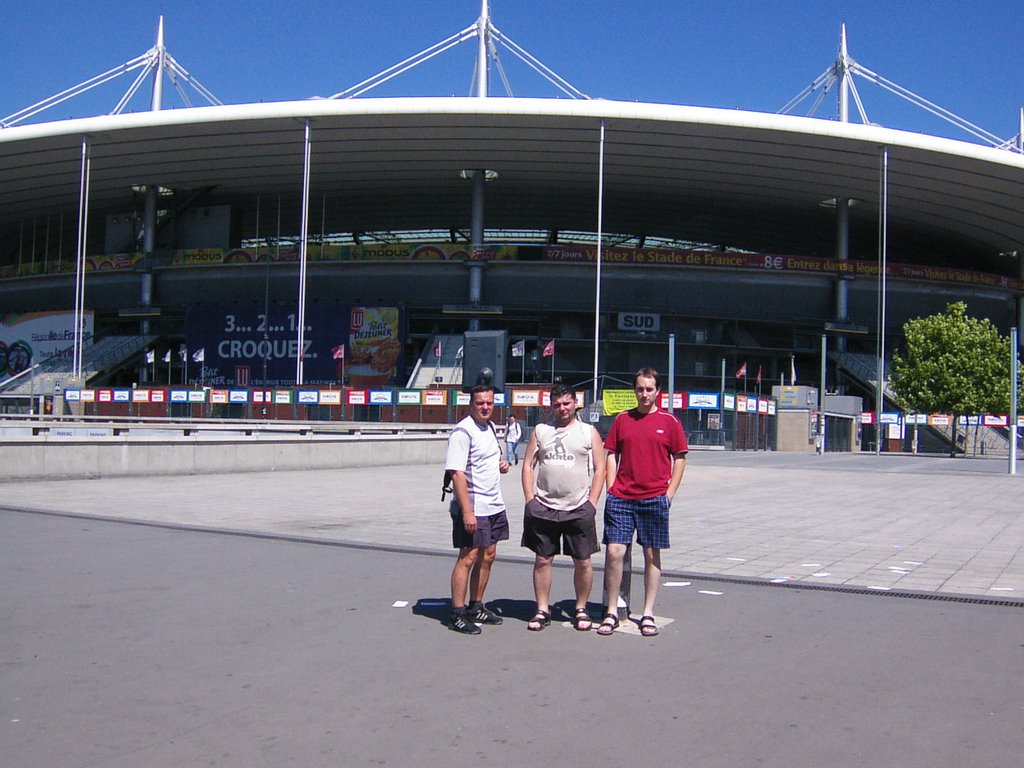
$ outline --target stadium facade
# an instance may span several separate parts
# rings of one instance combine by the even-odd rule
[[[403,386],[438,338],[470,329],[505,329],[526,354],[510,362],[509,379],[590,381],[594,374],[627,380],[641,364],[666,368],[668,339],[673,339],[677,389],[718,391],[723,371],[761,371],[766,384],[817,377],[822,334],[836,352],[876,354],[880,338],[893,350],[905,321],[960,301],[1004,330],[1023,323],[1024,157],[1016,145],[999,148],[874,126],[807,117],[647,103],[477,96],[462,98],[349,98],[161,110],[0,127],[0,312],[7,317],[39,312],[90,314],[93,336],[138,335],[163,365],[145,366],[140,349],[129,366],[105,372],[110,383],[180,378],[179,360],[201,348],[227,385],[245,368],[248,382],[283,383],[295,375],[325,383],[342,375],[335,365],[313,365],[344,343],[352,368],[380,363],[361,353],[353,317],[391,312],[390,381]],[[866,383],[850,368],[830,362],[829,381],[840,389]]]

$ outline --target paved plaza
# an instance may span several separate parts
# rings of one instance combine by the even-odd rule
[[[662,554],[666,574],[811,584],[821,586],[963,595],[1024,601],[1024,476],[1007,474],[1007,460],[864,454],[801,455],[760,452],[692,452],[672,513],[672,547]],[[389,466],[364,469],[11,482],[2,485],[2,507],[374,546],[418,552],[451,552],[447,505],[440,502],[440,466]],[[512,541],[498,550],[501,559],[530,559],[519,545],[522,502],[517,466],[503,480],[503,492],[510,511]]]
[[[505,623],[470,638],[446,629],[451,553],[438,467],[4,483],[0,513],[0,764],[29,768],[180,768],[184,766],[433,766],[466,763],[509,766],[548,762],[578,768],[636,763],[712,768],[1009,766],[1024,751],[1024,582],[1021,577],[1022,481],[993,462],[935,458],[694,453],[673,513],[674,541],[657,607],[660,636],[644,640],[629,621],[609,639],[571,629],[571,570],[557,569],[553,587],[554,624],[541,633],[525,631],[533,610],[530,563],[517,544],[520,518],[513,513],[513,541],[503,546],[486,597]],[[522,502],[515,478],[508,477],[504,493],[513,511]],[[599,587],[588,605],[595,618],[601,611]]]

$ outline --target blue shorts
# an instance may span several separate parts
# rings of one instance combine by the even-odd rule
[[[506,512],[503,510],[496,514],[488,516],[476,516],[477,530],[471,534],[465,530],[461,514],[452,516],[453,526],[453,545],[456,549],[473,548],[488,548],[500,541],[509,539],[509,526]]]
[[[637,542],[643,547],[650,547],[658,549],[668,549],[670,545],[669,532],[669,501],[666,495],[645,499],[625,499],[608,494],[605,506],[603,544],[631,544],[635,532]]]

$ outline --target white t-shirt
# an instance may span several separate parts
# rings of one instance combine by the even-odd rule
[[[470,499],[475,515],[479,517],[491,516],[506,509],[500,490],[500,472],[501,450],[494,429],[490,424],[479,425],[468,415],[456,425],[449,438],[445,469],[465,472]],[[454,497],[451,502],[453,513],[459,513],[458,500]]]

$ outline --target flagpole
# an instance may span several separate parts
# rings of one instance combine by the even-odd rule
[[[599,395],[599,361],[602,264],[603,226],[604,168],[605,142],[605,122],[603,118],[600,123],[599,146],[598,179],[597,243],[596,254],[596,276],[594,325],[593,401],[597,402]]]
[[[522,346],[521,363],[521,383],[525,385],[525,338],[522,342],[523,348]]]

